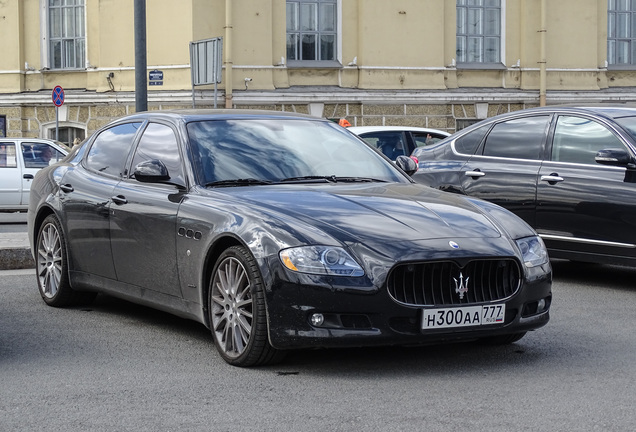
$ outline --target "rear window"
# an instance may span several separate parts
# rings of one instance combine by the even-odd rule
[[[455,150],[459,153],[467,155],[473,155],[476,151],[489,128],[491,124],[488,124],[474,130],[462,136],[455,141]]]

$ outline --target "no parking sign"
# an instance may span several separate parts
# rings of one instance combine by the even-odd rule
[[[58,108],[63,105],[65,96],[64,91],[62,87],[58,85],[53,89],[52,96],[52,100],[56,108],[56,130],[55,139],[59,141],[59,125],[58,112]]]
[[[53,103],[54,103],[56,107],[59,107],[63,105],[65,96],[64,91],[62,87],[58,85],[53,89],[52,96]]]

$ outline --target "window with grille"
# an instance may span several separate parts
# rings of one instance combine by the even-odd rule
[[[286,48],[288,61],[337,61],[337,0],[292,1],[288,0],[286,4]]]
[[[607,54],[608,65],[613,66],[632,66],[636,65],[636,0],[608,0],[608,45]]]
[[[52,69],[76,69],[85,67],[85,0],[48,0],[48,24],[49,44],[48,48],[49,52],[49,67]]]
[[[457,0],[456,9],[457,23],[456,62],[466,64],[474,64],[501,63],[501,6],[502,0]]]

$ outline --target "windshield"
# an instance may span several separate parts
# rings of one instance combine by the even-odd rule
[[[621,126],[629,133],[632,138],[636,140],[636,117],[619,117],[621,118],[616,118],[615,121]]]
[[[295,119],[236,119],[190,122],[187,127],[199,181],[203,185],[220,184],[240,180],[246,184],[259,184],[256,182],[307,181],[336,181],[340,177],[351,179],[362,178],[368,181],[404,182],[408,181],[392,164],[381,157],[373,150],[348,132],[329,122]]]

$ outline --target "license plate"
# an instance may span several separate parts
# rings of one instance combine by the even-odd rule
[[[473,306],[451,308],[423,309],[422,330],[488,325],[501,324],[504,322],[505,312],[505,304],[499,304],[495,305]]]

